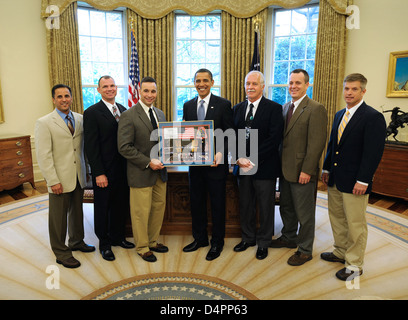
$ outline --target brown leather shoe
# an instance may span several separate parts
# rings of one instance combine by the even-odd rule
[[[336,275],[337,278],[343,281],[350,281],[354,279],[356,277],[362,275],[363,271],[362,269],[353,269],[345,267],[337,272]]]
[[[148,262],[156,262],[157,260],[156,256],[154,255],[152,251],[149,251],[143,254],[139,254],[142,258],[144,260]]]
[[[62,264],[64,267],[69,268],[76,268],[80,266],[81,265],[79,261],[73,257],[71,257],[65,260],[58,260],[57,258],[56,262],[59,264]]]
[[[74,247],[71,248],[72,251],[91,252],[95,251],[95,247],[91,245],[89,245],[85,243],[82,244],[78,246]]]
[[[325,253],[321,253],[321,258],[324,260],[331,262],[339,262],[344,264],[345,262],[345,260],[337,257],[337,256],[332,253],[334,252],[323,252]]]
[[[312,260],[312,255],[308,255],[303,253],[299,251],[297,251],[288,259],[287,263],[290,265],[294,266],[298,266],[302,265],[306,262],[310,260]]]

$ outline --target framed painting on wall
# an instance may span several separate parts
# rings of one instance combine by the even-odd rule
[[[386,97],[408,97],[408,51],[400,51],[398,52],[390,52],[389,63],[388,79]]]

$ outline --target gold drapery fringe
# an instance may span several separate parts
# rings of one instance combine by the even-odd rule
[[[80,58],[78,29],[77,12],[77,3],[72,3],[64,12],[60,17],[60,29],[47,29],[47,43],[50,81],[51,87],[60,83],[70,86],[72,92],[73,102],[71,110],[79,113],[83,113],[83,109]]]
[[[244,84],[245,77],[249,70],[254,50],[255,32],[255,22],[258,22],[259,31],[258,36],[260,59],[260,69],[263,73],[264,64],[265,38],[266,24],[268,8],[264,10],[252,17],[248,18],[238,18],[224,11],[222,13],[222,79],[221,90],[222,96],[228,99],[234,105],[246,99]]]
[[[174,23],[174,13],[172,12],[160,19],[147,19],[140,16],[128,8],[127,12],[129,24],[128,25],[129,51],[131,48],[131,35],[132,25],[135,32],[136,49],[137,48],[139,60],[140,80],[146,76],[152,77],[156,80],[158,89],[157,99],[154,105],[165,113],[167,121],[172,121],[173,115],[172,85],[173,83],[173,45]]]
[[[259,0],[255,1],[239,0],[226,0],[222,1],[214,0],[208,0],[204,2],[199,0],[164,0],[156,1],[134,0],[123,0],[119,1],[105,0],[82,0],[95,8],[103,10],[112,10],[118,7],[125,7],[130,9],[142,17],[152,19],[161,18],[176,10],[181,10],[192,15],[204,15],[216,10],[222,10],[236,17],[243,18],[248,18],[253,16],[272,5],[279,6],[285,8],[293,8],[300,7],[310,2],[310,0]],[[47,7],[51,5],[57,5],[61,14],[71,3],[76,2],[76,0],[42,0],[41,15],[44,18],[50,16],[46,11]],[[337,13],[345,14],[347,5],[347,0],[326,0]]]
[[[323,104],[326,108],[328,112],[328,123],[327,127],[328,139],[332,127],[334,116],[340,107],[344,103],[342,99],[342,84],[344,76],[346,49],[347,32],[346,25],[346,15],[340,14],[332,8],[328,0],[320,0],[319,17],[319,23],[317,37],[317,43],[315,61],[314,81],[313,92],[313,99]],[[321,168],[326,153],[325,149],[321,161],[320,166]],[[353,2],[349,0],[349,6]]]

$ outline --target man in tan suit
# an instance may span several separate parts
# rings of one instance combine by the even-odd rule
[[[49,195],[49,228],[51,248],[56,256],[57,262],[68,268],[75,268],[80,266],[80,262],[72,256],[72,251],[79,250],[83,252],[93,252],[95,248],[84,243],[83,211],[82,207],[83,189],[86,184],[86,169],[83,150],[83,138],[82,115],[71,111],[72,99],[71,89],[65,85],[60,84],[52,87],[52,97],[55,108],[53,112],[37,120],[35,127],[35,139],[37,160],[48,187]],[[68,220],[68,247],[65,243]]]
[[[163,221],[166,201],[167,171],[157,157],[151,157],[152,149],[158,144],[157,131],[158,122],[166,121],[164,113],[159,109],[153,106],[157,96],[157,88],[156,81],[149,76],[141,80],[140,101],[121,115],[118,128],[118,149],[121,155],[127,159],[127,176],[130,189],[130,205],[132,228],[137,253],[146,261],[153,262],[157,260],[152,251],[159,252],[167,252],[169,248],[157,242]]]
[[[301,265],[312,259],[312,252],[314,239],[315,219],[315,194],[318,175],[319,161],[326,142],[327,112],[323,105],[310,99],[306,93],[309,83],[309,75],[304,69],[297,69],[291,72],[289,83],[289,92],[293,100],[283,106],[284,110],[285,126],[282,147],[282,176],[280,180],[280,212],[283,224],[281,237],[272,241],[270,246],[276,248],[282,247],[299,248],[288,260],[288,264],[295,266]]]

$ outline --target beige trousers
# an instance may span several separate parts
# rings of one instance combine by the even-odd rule
[[[364,261],[364,255],[367,243],[367,238],[368,232],[366,220],[366,211],[369,195],[356,195],[348,193],[342,193],[334,186],[328,188],[328,202],[329,216],[334,238],[334,249],[333,253],[339,258],[344,258],[346,267],[351,266],[362,268]]]
[[[153,247],[157,245],[157,241],[159,236],[164,216],[166,201],[166,189],[167,183],[158,178],[155,185],[151,187],[141,188],[134,188],[130,187],[130,206],[132,229],[137,253],[142,255],[150,251],[149,247]]]

